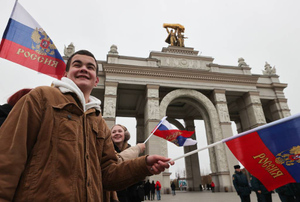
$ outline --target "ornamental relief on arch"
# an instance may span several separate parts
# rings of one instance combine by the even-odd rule
[[[225,94],[216,93],[215,97],[216,95],[216,101],[219,102],[226,102],[226,99]]]
[[[251,103],[254,104],[260,104],[261,102],[259,96],[251,96],[250,99],[251,99]]]
[[[291,116],[291,113],[288,111],[283,111],[283,117],[287,117]]]
[[[158,89],[148,89],[148,98],[158,98],[159,96],[159,94]]]
[[[217,107],[219,115],[220,121],[223,122],[230,122],[230,121],[227,105],[225,104],[218,104]]]
[[[281,109],[285,110],[289,110],[289,108],[287,104],[288,103],[280,103],[280,105]]]
[[[148,100],[148,109],[147,111],[149,112],[148,117],[148,119],[159,119],[159,101],[157,100]]]
[[[105,94],[108,95],[116,95],[117,93],[117,87],[110,86],[106,86],[105,89]]]
[[[261,106],[259,105],[254,105],[254,113],[257,120],[257,123],[266,123],[266,122],[263,110]]]
[[[114,98],[105,98],[104,105],[104,116],[106,117],[113,118],[115,117],[116,105],[116,99]]]
[[[177,67],[182,68],[199,69],[205,70],[209,70],[211,69],[204,64],[201,64],[201,61],[199,60],[195,60],[183,58],[178,58],[166,57],[164,58],[160,58],[160,66]]]

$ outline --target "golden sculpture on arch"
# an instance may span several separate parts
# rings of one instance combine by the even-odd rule
[[[165,41],[167,43],[171,45],[171,46],[175,46],[184,47],[184,39],[188,37],[184,37],[184,34],[183,34],[185,30],[184,26],[180,25],[181,24],[176,24],[164,23],[163,26],[167,30],[168,34],[168,36]],[[171,30],[168,29],[170,28]]]

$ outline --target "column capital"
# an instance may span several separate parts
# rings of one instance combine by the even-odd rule
[[[214,89],[214,93],[218,93],[225,94],[226,92],[226,90],[222,89]]]
[[[259,92],[257,91],[250,91],[248,92],[243,95],[245,98],[251,96],[259,96]]]
[[[159,87],[161,86],[157,85],[148,84],[146,85],[147,89],[159,89]]]
[[[117,87],[119,83],[117,82],[105,81],[105,86],[113,86]]]
[[[118,83],[114,82],[105,82],[105,96],[110,96],[108,95],[113,96],[117,96],[117,91]]]
[[[147,99],[152,99],[156,98],[154,99],[159,99],[159,86],[155,85],[147,85]]]

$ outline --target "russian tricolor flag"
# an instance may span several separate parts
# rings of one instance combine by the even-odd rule
[[[248,171],[262,182],[269,191],[289,183],[293,183],[297,182],[300,183],[300,114],[297,114],[253,129],[232,137],[223,140],[232,152]]]
[[[167,140],[173,143],[178,146],[189,146],[194,145],[198,142],[188,137],[193,135],[195,131],[190,131],[173,129],[171,125],[166,119],[168,117],[164,117],[159,123],[153,131],[152,133],[157,136]]]
[[[65,69],[65,63],[62,58],[60,54],[55,46],[52,41],[46,33],[41,27],[20,4],[16,1],[15,5],[2,39],[0,46],[0,57],[11,61],[37,71],[59,79],[64,75]]]

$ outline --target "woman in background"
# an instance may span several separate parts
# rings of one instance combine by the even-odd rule
[[[112,140],[114,144],[115,151],[118,153],[118,157],[119,161],[123,161],[132,159],[137,158],[140,154],[144,152],[145,148],[145,144],[140,143],[135,146],[130,147],[132,146],[131,145],[127,143],[130,138],[130,134],[126,127],[120,124],[116,124],[116,125],[112,127],[111,132],[112,136]],[[144,189],[141,182],[133,185],[124,190],[118,191],[117,190],[117,195],[120,202],[139,202],[144,200]]]

